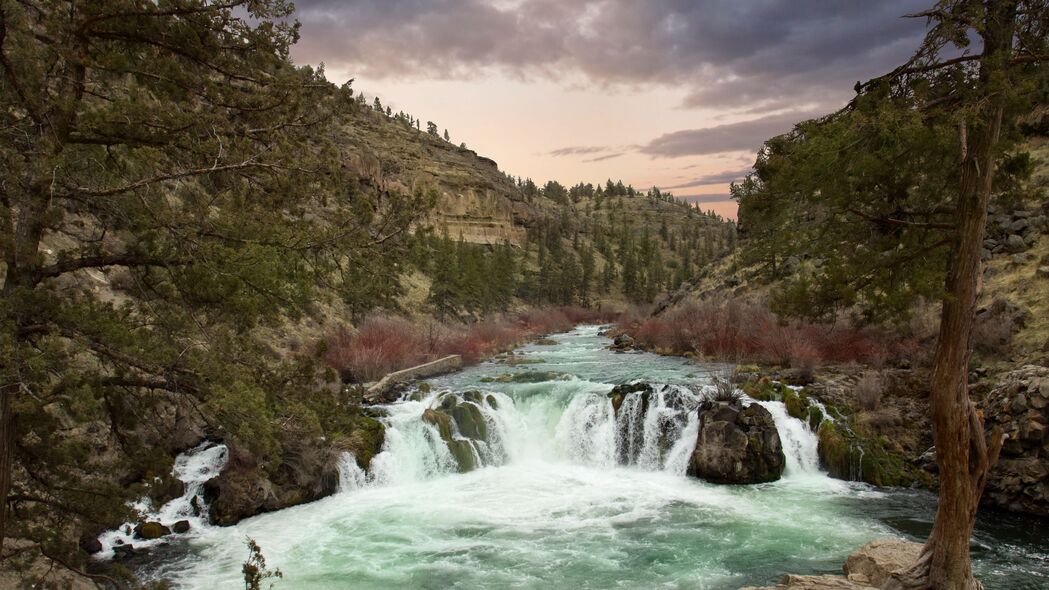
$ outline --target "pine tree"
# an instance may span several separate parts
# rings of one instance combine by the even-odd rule
[[[591,294],[593,286],[595,270],[595,261],[594,252],[592,246],[587,246],[582,252],[580,259],[581,273],[579,287],[579,295],[581,303],[586,306],[590,304]]]
[[[275,359],[261,333],[312,313],[318,303],[334,305],[344,277],[375,277],[385,298],[407,254],[407,228],[432,207],[428,193],[379,195],[346,189],[359,184],[343,165],[339,134],[364,96],[326,82],[323,70],[293,66],[286,57],[298,31],[284,0],[144,2],[97,0],[90,2],[4,2],[2,10],[2,118],[3,253],[0,358],[0,538],[20,538],[23,556],[48,552],[59,563],[80,567],[85,557],[67,540],[84,526],[128,520],[129,502],[142,490],[96,474],[170,473],[163,444],[142,452],[150,436],[163,438],[164,424],[143,422],[142,416],[165,415],[180,403],[206,414],[228,443],[256,451],[278,469],[284,440],[316,439],[328,434],[337,398],[317,392],[323,380],[309,358]],[[111,452],[99,453],[94,441],[69,436],[71,419],[78,429],[92,422],[116,442]],[[10,518],[32,513],[32,521]]]

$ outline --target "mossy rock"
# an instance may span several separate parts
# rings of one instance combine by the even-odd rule
[[[764,401],[778,401],[780,398],[780,387],[765,376],[764,378],[745,382],[739,387],[744,393],[755,400]]]
[[[802,392],[798,392],[785,386],[782,390],[782,400],[789,415],[799,420],[806,421],[809,419],[809,413],[810,405],[807,396]]]
[[[537,383],[560,380],[566,376],[562,373],[551,371],[529,371],[524,373],[506,374],[494,377],[485,377],[480,380],[486,383]]]
[[[460,472],[465,473],[473,470],[477,468],[477,464],[472,441],[460,439],[447,441],[449,450],[456,461]]]
[[[554,339],[548,338],[540,338],[535,341],[536,345],[544,346],[548,346],[557,345],[558,341]]]
[[[139,523],[134,530],[134,534],[136,538],[147,540],[157,539],[171,533],[170,529],[158,522],[151,522]]]
[[[457,396],[449,392],[442,395],[439,400],[439,408],[445,411],[449,411],[458,405],[459,401]]]
[[[457,405],[451,412],[451,416],[454,420],[460,434],[465,437],[483,441],[487,441],[487,424],[482,413],[477,405],[471,402],[468,402]]]
[[[901,452],[894,450],[889,442],[881,437],[867,437],[848,432],[835,422],[823,420],[818,432],[818,451],[822,463],[832,477],[850,481],[861,481],[882,487],[910,487],[917,486],[930,487],[932,483],[932,476],[908,462]]]
[[[488,405],[493,409],[498,409],[498,400],[494,395],[490,394],[485,398]]]
[[[481,392],[476,390],[471,390],[461,395],[466,400],[474,403],[479,404],[483,403],[484,398],[484,394]]]
[[[544,361],[540,358],[533,358],[510,355],[503,361],[506,365],[511,366],[542,364]]]
[[[440,436],[445,443],[456,463],[460,472],[467,472],[477,468],[477,464],[473,444],[469,439],[453,439],[452,416],[441,411],[433,409],[425,409],[422,416],[423,421],[433,425],[437,428]],[[476,411],[476,406],[467,403],[455,407],[455,411],[469,413],[468,408],[473,407]]]
[[[808,410],[808,422],[810,429],[814,432],[818,432],[825,417],[822,411],[816,405],[810,404]]]
[[[853,468],[857,463],[859,456],[856,448],[835,422],[824,421],[818,431],[818,452],[821,462],[830,476],[838,479],[851,480]]]
[[[346,449],[353,453],[359,466],[363,469],[367,469],[373,457],[381,451],[385,441],[385,426],[380,422],[370,417],[362,415],[354,418],[352,429],[349,434],[344,445]]]
[[[429,408],[422,413],[422,420],[436,427],[441,438],[446,442],[452,441],[452,417],[444,412]]]

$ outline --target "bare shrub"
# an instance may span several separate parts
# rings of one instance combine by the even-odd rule
[[[857,327],[842,321],[830,323],[810,323],[796,320],[782,321],[765,305],[729,299],[712,299],[700,301],[686,301],[655,317],[634,324],[627,313],[620,324],[642,347],[683,353],[687,352],[718,359],[749,360],[778,364],[808,372],[825,363],[860,363],[880,368],[890,360],[904,354],[912,361],[925,346],[911,336],[875,327]]]
[[[714,386],[714,391],[713,400],[721,402],[734,402],[739,401],[741,394],[736,388],[733,381],[733,371],[729,370],[722,370],[712,374],[712,382]]]
[[[377,380],[389,373],[444,356],[459,354],[467,364],[478,362],[495,354],[507,351],[526,342],[529,337],[569,330],[578,323],[604,321],[619,316],[614,310],[589,310],[582,308],[551,308],[530,310],[470,323],[429,321],[420,322],[398,317],[379,315],[369,317],[360,322],[355,329],[340,328],[328,336],[324,360],[347,381],[362,383]]]
[[[875,433],[883,433],[903,424],[902,416],[898,408],[890,407],[883,407],[878,409],[870,411],[864,411],[859,414],[859,421]]]
[[[854,390],[855,398],[858,405],[862,410],[869,411],[873,411],[879,408],[885,389],[884,383],[882,379],[878,374],[869,371],[864,373],[857,383]]]
[[[425,359],[425,340],[413,324],[405,319],[382,316],[374,316],[366,319],[359,324],[355,332],[340,328],[330,339],[325,360],[343,376],[344,380],[364,382],[377,380],[389,372],[415,364]]]

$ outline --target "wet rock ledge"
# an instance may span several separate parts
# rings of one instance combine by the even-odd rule
[[[727,484],[750,484],[777,481],[784,471],[785,459],[780,438],[773,419],[768,410],[756,403],[745,407],[738,401],[708,401],[701,402],[698,409],[700,425],[696,447],[688,467],[688,474],[714,483]]]
[[[922,548],[921,544],[899,539],[886,538],[872,541],[849,556],[843,567],[843,575],[785,575],[777,585],[762,587],[747,587],[740,590],[781,590],[785,589],[806,590],[875,590],[883,587],[894,572],[904,569],[916,562]]]

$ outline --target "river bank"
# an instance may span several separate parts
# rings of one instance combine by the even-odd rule
[[[338,492],[319,501],[247,519],[232,527],[206,527],[181,540],[175,556],[143,565],[140,571],[148,578],[168,577],[180,588],[211,588],[237,584],[246,535],[260,543],[269,563],[285,572],[277,588],[338,588],[349,582],[360,588],[437,586],[494,588],[566,586],[601,589],[612,585],[729,588],[774,583],[784,573],[835,573],[849,553],[875,537],[900,536],[916,540],[927,534],[935,498],[923,491],[882,489],[831,479],[818,469],[815,434],[803,422],[778,412],[785,449],[791,450],[782,480],[754,486],[720,486],[684,476],[689,435],[695,436],[687,407],[677,408],[655,399],[638,423],[641,444],[622,461],[623,433],[606,394],[617,384],[638,380],[670,387],[706,386],[723,366],[643,353],[614,354],[595,326],[553,336],[553,344],[529,344],[515,351],[515,364],[491,361],[430,380],[400,401],[382,406],[386,434],[383,448],[363,471],[345,463]],[[1048,572],[1038,556],[1049,554],[1044,539],[1022,537],[1023,524],[997,519],[978,524],[976,564],[988,588],[1035,588]],[[485,427],[484,448],[475,445],[478,468],[463,473],[437,427],[421,419],[443,393],[467,401],[474,390],[492,398],[478,406]]]

